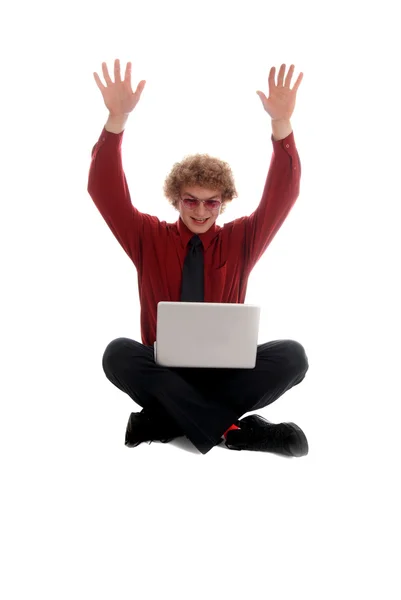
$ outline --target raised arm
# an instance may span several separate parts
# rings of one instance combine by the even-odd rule
[[[124,129],[129,116],[139,100],[146,82],[141,80],[134,94],[131,87],[131,62],[127,63],[125,79],[121,81],[119,60],[116,58],[114,67],[115,83],[111,82],[106,63],[102,63],[103,74],[107,85],[103,85],[98,75],[94,73],[95,80],[102,94],[106,106],[109,110],[109,116],[98,141],[92,150],[92,155],[88,181],[88,193],[119,243],[137,266],[140,256],[140,244],[146,222],[150,217],[137,210],[132,204],[129,191],[122,164],[121,148]]]
[[[287,217],[299,194],[300,188],[301,167],[290,119],[295,108],[296,94],[303,77],[303,72],[299,75],[292,89],[290,89],[291,80],[294,70],[294,65],[291,66],[284,82],[285,64],[281,64],[276,85],[275,80],[275,67],[270,68],[269,79],[269,99],[263,92],[257,91],[265,110],[271,117],[273,153],[268,174],[260,203],[255,211],[249,216],[239,221],[242,228],[245,241],[245,246],[248,250],[246,265],[247,270],[251,270],[259,260]]]

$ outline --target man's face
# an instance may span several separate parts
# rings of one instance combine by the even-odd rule
[[[197,186],[191,187],[187,186],[183,186],[178,206],[181,217],[186,226],[195,234],[204,233],[213,225],[220,213],[221,205],[217,202],[222,200],[220,191]],[[207,219],[202,222],[198,222],[194,219]],[[199,202],[199,200],[206,200],[210,202]]]

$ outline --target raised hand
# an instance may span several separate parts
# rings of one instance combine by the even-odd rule
[[[293,89],[289,89],[294,70],[294,65],[290,66],[287,76],[284,83],[284,77],[286,65],[282,64],[279,71],[277,85],[275,83],[275,67],[271,67],[269,75],[269,95],[268,99],[262,91],[256,91],[261,99],[264,108],[273,120],[290,120],[295,107],[296,95],[304,74],[301,72],[294,85]]]
[[[114,68],[114,83],[111,79],[105,62],[102,63],[102,69],[106,85],[105,87],[96,72],[93,73],[96,82],[102,94],[106,106],[112,116],[119,116],[130,113],[135,107],[139,101],[146,83],[145,79],[140,81],[134,94],[131,85],[131,62],[127,62],[124,81],[121,80],[120,67],[120,63],[119,59],[115,59]]]

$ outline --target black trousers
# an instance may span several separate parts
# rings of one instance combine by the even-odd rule
[[[254,369],[242,369],[166,368],[155,364],[153,346],[146,346],[132,339],[122,337],[109,342],[103,356],[103,369],[108,379],[121,390],[126,393],[141,407],[151,409],[168,419],[172,419],[200,452],[204,454],[220,442],[222,434],[238,419],[246,413],[262,408],[275,401],[288,390],[302,381],[309,367],[308,360],[302,345],[292,340],[280,340],[268,342],[258,346],[256,365]]]

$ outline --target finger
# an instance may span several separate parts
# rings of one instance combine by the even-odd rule
[[[283,86],[283,82],[286,65],[284,64],[282,64],[279,71],[278,77],[278,81],[277,85],[279,86]]]
[[[271,91],[275,86],[275,67],[273,67],[270,69],[268,82],[269,84],[269,96],[271,92]]]
[[[142,80],[138,85],[135,93],[139,93],[139,95],[141,94],[146,84],[146,81],[144,80]]]
[[[115,59],[114,67],[114,71],[115,83],[121,83],[120,63],[119,59]]]
[[[107,66],[106,62],[103,62],[102,65],[102,69],[105,80],[108,85],[112,84],[113,83],[108,72]]]
[[[131,83],[131,74],[132,64],[131,62],[127,62],[125,73],[124,81],[127,81],[130,85]]]
[[[100,77],[99,76],[96,72],[93,73],[96,83],[101,91],[105,90],[106,88],[101,81]]]
[[[288,73],[286,77],[285,83],[285,87],[290,87],[291,80],[294,72],[295,66],[293,65],[291,65],[289,69]]]
[[[301,72],[296,81],[293,88],[293,91],[296,93],[298,89],[303,78],[303,73]]]
[[[262,93],[264,92],[257,91],[257,93],[262,103],[264,109],[266,110],[267,100],[266,96]]]

